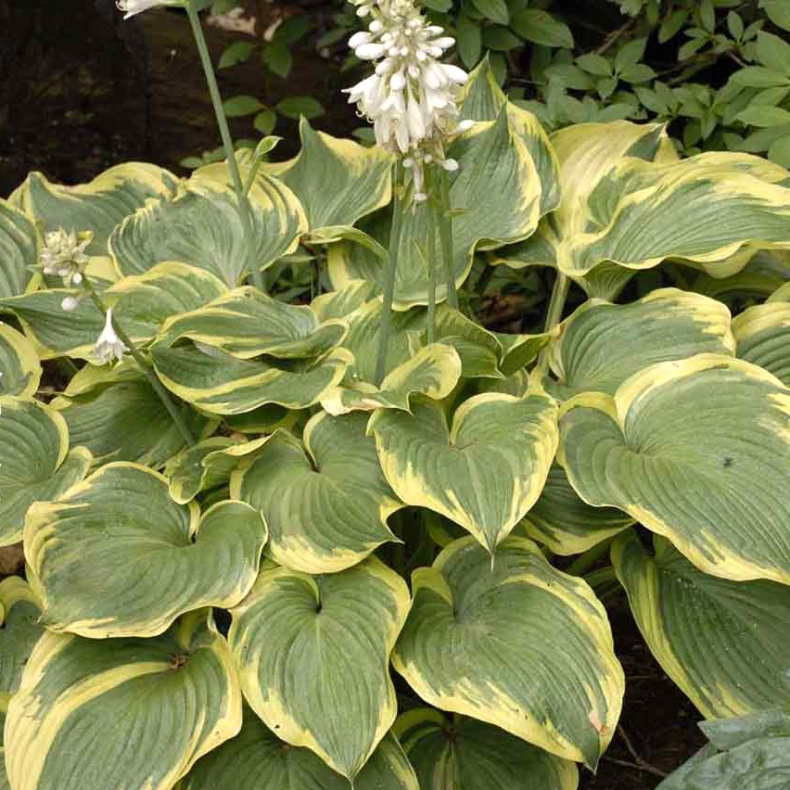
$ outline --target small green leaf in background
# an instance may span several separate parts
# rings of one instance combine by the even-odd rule
[[[472,0],[473,4],[479,13],[488,19],[498,24],[507,25],[510,20],[508,8],[504,0]]]
[[[768,158],[774,162],[790,169],[790,137],[786,134],[779,139],[774,141],[770,146],[768,150]]]
[[[534,43],[549,47],[573,48],[574,44],[573,36],[567,25],[557,20],[550,14],[541,10],[527,7],[514,16],[512,27],[520,36]]]
[[[716,23],[715,12],[712,0],[702,0],[700,8],[700,18],[705,31],[712,33],[715,31]]]
[[[470,69],[476,65],[480,58],[482,53],[482,36],[480,26],[466,15],[461,14],[458,20],[456,32],[457,44],[458,51],[461,61],[466,68]]]
[[[262,51],[262,61],[267,68],[275,74],[284,78],[289,74],[292,67],[293,61],[292,56],[285,43],[279,40],[275,40],[264,47]]]
[[[637,64],[643,58],[647,42],[645,38],[637,38],[627,43],[618,51],[614,61],[614,68],[617,73],[621,73]]]
[[[307,96],[292,96],[284,99],[276,105],[276,109],[283,116],[297,121],[302,115],[309,120],[324,114],[325,111],[322,105],[314,98]]]
[[[257,115],[254,121],[254,125],[257,131],[264,135],[269,135],[274,130],[277,119],[277,115],[275,111],[271,109],[265,109]]]
[[[790,31],[790,4],[785,0],[761,0],[760,6],[765,12],[771,21],[782,29]]]
[[[272,40],[286,44],[291,44],[301,39],[307,33],[310,28],[310,23],[307,15],[303,14],[287,17],[277,29]]]
[[[257,45],[254,42],[240,41],[232,44],[223,51],[219,64],[220,69],[228,68],[248,60]]]
[[[758,58],[763,65],[784,74],[790,75],[790,43],[788,43],[778,36],[768,33],[760,32],[757,37],[756,52]]]
[[[482,39],[485,46],[489,49],[495,51],[508,51],[522,46],[522,41],[505,26],[493,26],[484,29]]]
[[[764,106],[756,106],[749,107],[738,115],[738,120],[749,125],[760,127],[772,127],[790,123],[790,111],[778,107]]]
[[[593,75],[607,77],[612,75],[612,66],[610,62],[600,55],[593,53],[578,57],[575,63],[586,72]]]
[[[231,98],[224,102],[224,106],[225,112],[228,117],[239,117],[251,115],[265,108],[264,105],[255,97],[248,95],[239,95]]]
[[[743,38],[745,27],[742,19],[739,14],[733,11],[728,12],[727,20],[728,30],[733,38],[739,41]]]
[[[442,13],[450,11],[453,5],[452,0],[424,0],[423,5],[432,10]]]
[[[659,31],[658,38],[659,43],[665,43],[673,38],[682,28],[687,18],[689,12],[685,9],[674,11],[666,17],[661,26]]]
[[[790,85],[790,77],[779,71],[760,66],[748,66],[734,73],[731,80],[736,84],[745,87],[764,88]]]

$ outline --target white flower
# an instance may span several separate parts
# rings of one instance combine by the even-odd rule
[[[179,0],[117,0],[117,5],[118,9],[125,13],[124,19],[127,19],[151,8],[158,6],[172,6],[183,5]]]
[[[456,42],[438,26],[430,25],[411,0],[378,0],[374,6],[367,0],[357,0],[355,4],[374,17],[367,31],[355,33],[348,42],[360,60],[376,61],[375,73],[345,91],[349,96],[349,102],[357,104],[360,113],[373,124],[377,145],[410,161],[415,201],[425,200],[423,166],[433,160],[450,172],[458,168],[457,161],[445,159],[444,144],[450,136],[459,132],[458,94],[468,75],[457,66],[439,61]]]
[[[94,351],[102,364],[109,362],[115,359],[119,361],[123,358],[124,354],[128,349],[116,334],[113,326],[112,313],[112,309],[108,309],[106,315],[106,320],[104,328],[97,340],[94,347]]]
[[[39,256],[39,262],[42,267],[44,274],[62,277],[65,287],[81,283],[83,278],[83,272],[89,261],[89,257],[86,251],[93,238],[93,233],[88,231],[77,233],[73,231],[67,233],[62,227],[55,231],[49,232],[45,235],[44,243]]]
[[[71,312],[76,310],[79,305],[79,299],[73,296],[67,296],[62,300],[61,305],[61,309],[67,312]]]

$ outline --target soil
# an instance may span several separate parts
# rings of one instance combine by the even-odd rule
[[[187,20],[181,11],[156,11],[124,23],[112,0],[27,0],[23,3],[0,0],[0,196],[7,196],[31,170],[42,170],[49,178],[67,183],[87,181],[109,166],[127,160],[153,161],[184,175],[180,160],[220,144]],[[581,790],[649,790],[705,743],[696,723],[701,716],[662,671],[648,651],[622,597],[611,602],[610,611],[617,652],[626,672],[627,688],[622,722],[595,775],[583,772]],[[294,50],[294,69],[287,81],[268,75],[254,61],[219,73],[223,95],[252,94],[271,106],[288,94],[307,93],[318,99],[328,111],[319,121],[320,129],[343,136],[360,124],[338,91],[354,78],[339,71],[341,54],[319,53],[309,41]],[[257,0],[248,0],[247,13],[257,17],[261,31],[277,14],[289,14],[295,9]],[[215,63],[225,46],[239,36],[214,27],[205,28]],[[18,546],[0,550],[0,574],[19,571],[22,555]],[[317,36],[324,32],[333,3],[316,2],[309,5]],[[287,155],[296,151],[295,125],[276,130],[286,138],[280,150]],[[254,136],[249,118],[232,121],[234,137]]]

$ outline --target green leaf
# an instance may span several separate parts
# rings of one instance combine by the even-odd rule
[[[522,521],[521,525],[529,537],[545,545],[556,554],[564,556],[581,553],[619,533],[633,523],[633,518],[619,510],[609,507],[592,507],[581,499],[571,485],[563,468],[555,463],[551,468],[545,485],[538,499]]]
[[[743,37],[745,30],[745,26],[743,20],[739,14],[734,11],[729,11],[727,17],[727,24],[730,34],[736,41],[740,41]]]
[[[670,288],[655,290],[641,300],[625,305],[613,305],[597,299],[589,301],[576,310],[563,324],[560,339],[550,347],[550,363],[559,383],[547,384],[551,393],[564,399],[583,392],[602,392],[612,395],[628,378],[652,364],[675,359],[680,360],[701,353],[734,355],[735,341],[730,330],[730,312],[721,302],[701,295]]]
[[[277,115],[275,111],[271,109],[266,109],[257,114],[254,120],[254,126],[257,131],[264,135],[270,135],[273,131],[277,122]]]
[[[708,43],[707,39],[701,38],[693,38],[685,43],[678,49],[678,60],[681,62],[688,60],[691,58]]]
[[[248,95],[238,95],[229,99],[224,102],[224,111],[228,118],[241,117],[254,114],[265,108],[264,105],[255,97]]]
[[[440,13],[444,13],[451,10],[453,5],[452,0],[427,0],[422,4],[426,7]]]
[[[484,29],[482,38],[484,46],[488,49],[496,51],[507,51],[521,47],[523,43],[521,39],[504,26],[495,25]]]
[[[306,120],[300,122],[301,151],[294,159],[274,165],[264,165],[263,169],[275,176],[290,188],[301,202],[307,217],[309,230],[315,233],[332,226],[353,226],[363,217],[388,204],[391,199],[391,157],[379,148],[367,148],[349,140],[336,138],[314,130]],[[333,184],[331,189],[326,188],[326,184]]]
[[[790,516],[790,503],[774,495],[790,483],[790,469],[781,459],[788,457],[790,438],[787,427],[790,392],[773,375],[747,362],[720,355],[701,354],[685,360],[658,363],[629,378],[613,396],[596,393],[581,394],[564,405],[560,420],[561,442],[559,457],[574,488],[589,505],[619,507],[654,532],[665,536],[703,572],[737,581],[768,579],[786,583],[790,580],[790,539],[784,526]]]
[[[175,199],[152,202],[125,221],[114,233],[110,242],[111,253],[121,272],[127,275],[141,274],[163,261],[182,261],[214,274],[231,287],[237,286],[253,264],[262,269],[297,248],[299,237],[306,229],[306,219],[301,204],[290,189],[278,181],[260,174],[249,192],[249,202],[254,241],[252,261],[246,244],[236,194],[221,181],[228,168],[223,164],[215,164],[196,170],[187,186]]]
[[[43,604],[43,622],[51,631],[66,631],[93,638],[138,636],[149,637],[163,633],[179,615],[206,606],[233,606],[245,596],[254,582],[267,532],[259,514],[245,503],[228,501],[213,506],[202,517],[197,505],[179,506],[169,496],[167,479],[145,467],[123,462],[105,465],[54,502],[39,502],[31,508],[25,530],[27,559]]]
[[[0,501],[0,547],[17,543],[21,538],[27,512],[34,502],[56,497],[82,479],[87,472],[92,460],[90,453],[83,447],[76,447],[69,452],[69,437],[66,422],[60,414],[50,407],[34,401],[8,396],[0,397],[0,468],[2,472],[2,497]]]
[[[354,359],[346,350],[338,349],[317,361],[303,360],[277,360],[265,357],[260,360],[242,360],[214,348],[200,349],[191,344],[170,348],[161,342],[152,347],[152,359],[160,379],[173,393],[209,414],[234,415],[247,413],[269,404],[275,404],[292,409],[302,409],[317,403],[323,395],[337,385]]]
[[[280,101],[276,106],[277,111],[282,115],[290,119],[299,120],[301,116],[310,119],[315,118],[325,113],[323,106],[315,99],[309,96],[291,96]]]
[[[635,66],[641,61],[644,56],[647,40],[646,38],[635,38],[630,41],[620,48],[615,57],[614,62],[614,72],[621,73]]]
[[[638,64],[627,68],[621,72],[620,77],[627,82],[634,84],[647,82],[653,79],[657,76],[654,70],[645,64]]]
[[[228,68],[247,61],[254,51],[257,45],[255,42],[238,41],[229,45],[223,52],[219,62],[218,69]]]
[[[525,39],[539,45],[554,48],[566,48],[571,49],[575,46],[573,36],[569,27],[544,10],[532,8],[525,8],[514,15],[511,26],[513,30]]]
[[[185,339],[221,350],[239,359],[251,359],[264,355],[285,359],[314,358],[328,352],[342,341],[347,331],[347,324],[336,318],[321,324],[309,306],[293,305],[278,301],[250,286],[242,286],[226,293],[196,310],[179,314],[166,321],[160,334],[160,341],[169,346]]]
[[[509,23],[509,12],[505,0],[471,0],[478,12],[488,19],[497,24],[506,25]]]
[[[7,325],[0,323],[0,397],[10,395],[32,398],[38,389],[42,375],[42,371],[38,356],[34,347],[26,337]]]
[[[38,264],[38,245],[35,225],[25,214],[4,200],[0,199],[0,299],[23,294],[31,277],[31,268]]]
[[[303,38],[309,30],[311,26],[310,17],[306,14],[297,14],[285,17],[280,25],[276,29],[274,35],[274,40],[289,44],[295,43]]]
[[[304,430],[303,443],[285,431],[279,431],[231,477],[231,496],[250,503],[262,514],[269,530],[268,554],[278,563],[294,570],[310,573],[333,573],[357,564],[383,543],[397,540],[386,524],[388,517],[402,506],[387,483],[379,466],[374,440],[365,434],[367,415],[353,414],[338,418],[320,412],[310,420]]]
[[[790,31],[790,7],[782,0],[761,0],[761,6],[770,20],[776,25],[786,31]]]
[[[242,716],[242,701],[231,653],[204,610],[187,616],[164,635],[151,639],[96,640],[46,632],[34,649],[25,670],[19,692],[12,698],[6,722],[6,767],[11,786],[18,790],[49,787],[61,790],[97,790],[108,787],[147,787],[157,790],[169,788],[202,756],[240,731]]]
[[[288,747],[249,710],[245,709],[242,729],[238,736],[227,742],[199,761],[184,781],[178,785],[178,790],[348,790],[348,781],[329,768],[308,748]],[[414,772],[393,734],[387,734],[353,782],[355,790],[420,790]]]
[[[410,601],[407,587],[401,578],[374,557],[340,573],[313,576],[277,567],[265,567],[248,597],[232,611],[233,620],[228,638],[239,669],[244,697],[268,728],[289,744],[309,748],[340,775],[353,779],[361,770],[394,721],[396,714],[396,698],[388,667],[390,653],[405,620]]]
[[[756,53],[759,60],[762,65],[786,75],[790,77],[790,44],[778,36],[773,34],[760,31],[757,35]]]
[[[626,589],[634,617],[646,642],[664,670],[692,701],[706,718],[722,718],[762,711],[788,697],[784,670],[789,619],[790,587],[767,581],[735,582],[704,574],[687,560],[664,538],[654,537],[655,554],[649,557],[635,533],[631,531],[616,541],[611,555],[619,579]]]
[[[476,65],[480,59],[482,52],[482,33],[480,25],[462,13],[458,18],[456,30],[457,44],[458,51],[461,61],[466,68],[470,69]]]
[[[33,172],[13,194],[10,201],[38,223],[42,232],[57,231],[60,227],[69,232],[93,231],[94,237],[86,251],[91,255],[107,255],[109,237],[117,225],[126,217],[145,205],[150,198],[166,199],[172,195],[178,182],[175,176],[162,168],[142,163],[125,163],[108,169],[88,183],[68,187],[51,183],[41,173]]]
[[[438,711],[426,708],[417,708],[402,714],[396,722],[394,730],[402,742],[422,788],[440,787],[444,790],[462,790],[467,787],[491,790],[512,790],[522,786],[527,776],[530,790],[576,790],[578,783],[578,770],[572,762],[560,759],[519,739],[500,729],[465,717],[457,717],[453,724]]]
[[[184,447],[185,439],[151,384],[135,365],[96,369],[89,384],[74,392],[70,391],[78,377],[74,378],[62,397],[55,399],[51,405],[59,411],[67,423],[72,445],[82,445],[89,450],[98,464],[113,461],[127,461],[158,467]],[[186,404],[177,404],[181,417],[193,435],[199,435],[206,428],[207,420],[193,411]]]
[[[716,28],[716,18],[713,0],[701,0],[700,8],[699,8],[702,25],[706,32],[714,33]]]
[[[393,665],[422,699],[435,706],[487,722],[564,759],[582,761],[593,770],[613,734],[621,708],[624,685],[623,671],[613,652],[611,632],[605,611],[585,582],[552,569],[537,546],[529,540],[511,537],[501,545],[493,567],[488,553],[469,536],[455,541],[442,551],[431,568],[419,568],[412,577],[414,603],[393,655]]]
[[[375,435],[379,460],[385,476],[399,498],[408,505],[428,508],[445,516],[466,529],[493,555],[497,547],[536,501],[545,482],[556,448],[556,407],[553,400],[541,392],[532,392],[522,399],[499,393],[485,393],[465,401],[455,413],[451,429],[440,406],[427,402],[415,403],[412,414],[390,410],[376,411],[370,421],[367,430]]]
[[[790,301],[776,301],[751,307],[736,317],[733,322],[733,332],[737,345],[737,356],[767,370],[781,380],[786,386],[790,387]]]
[[[768,158],[772,161],[786,168],[790,168],[790,138],[785,136],[771,143],[768,149]]]
[[[664,18],[658,33],[658,41],[662,44],[670,40],[683,28],[688,16],[688,9],[678,9],[673,11]]]
[[[282,41],[275,40],[264,45],[262,51],[261,56],[263,64],[273,73],[283,78],[287,77],[291,70],[293,63],[293,59],[291,53],[286,44]]]
[[[738,114],[737,119],[743,123],[754,126],[761,127],[770,127],[790,124],[790,111],[777,107],[756,105],[752,105]]]
[[[591,53],[577,57],[576,62],[580,68],[589,73],[598,76],[609,77],[612,73],[612,65],[610,61],[598,54]]]
[[[782,72],[760,66],[747,66],[734,73],[731,78],[733,82],[744,87],[767,88],[787,85],[790,84],[790,78]]]

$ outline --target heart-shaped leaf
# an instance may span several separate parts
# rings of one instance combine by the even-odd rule
[[[403,713],[396,722],[394,730],[401,741],[422,788],[440,787],[444,790],[515,790],[523,787],[526,779],[530,790],[576,790],[578,783],[578,769],[573,762],[561,759],[529,744],[498,728],[470,718],[458,717],[452,723],[441,713],[433,709],[419,708]]]
[[[688,561],[664,538],[654,537],[655,555],[648,555],[635,533],[629,532],[614,543],[612,558],[618,577],[627,591],[632,612],[647,643],[665,671],[694,703],[706,718],[722,718],[760,712],[790,698],[786,677],[790,634],[790,587],[769,581],[734,582],[704,574]]]
[[[397,716],[395,692],[388,670],[389,655],[407,615],[410,602],[407,587],[399,576],[373,557],[341,573],[313,576],[278,567],[264,568],[249,596],[232,612],[233,621],[228,638],[238,665],[245,698],[267,727],[288,743],[309,748],[340,774],[352,780],[361,770]]]
[[[593,769],[612,736],[620,713],[624,688],[624,673],[614,654],[610,626],[604,609],[584,580],[563,574],[549,565],[536,543],[512,536],[500,546],[493,569],[490,556],[470,536],[455,541],[442,551],[431,568],[419,568],[412,576],[414,603],[393,655],[393,665],[425,701],[440,708],[464,714],[495,725],[564,759],[581,761]]]
[[[537,500],[545,482],[557,447],[557,412],[555,402],[543,392],[533,391],[523,398],[497,393],[484,393],[465,401],[455,414],[451,430],[441,407],[430,402],[415,404],[412,414],[389,410],[376,411],[367,429],[374,434],[380,462],[386,478],[399,498],[408,505],[430,508],[461,525],[492,553]]]
[[[0,546],[11,545],[21,540],[26,514],[31,505],[38,500],[47,500],[58,496],[86,475],[92,460],[90,452],[85,447],[76,447],[69,453],[69,435],[66,422],[56,410],[37,402],[6,396],[0,398]]]
[[[332,770],[308,749],[289,746],[279,739],[250,710],[245,709],[243,728],[237,737],[227,742],[199,761],[185,780],[178,786],[178,790],[349,790],[348,781]],[[387,734],[353,782],[355,790],[420,790],[414,772],[396,738],[391,734]]]
[[[550,347],[550,362],[559,382],[551,388],[552,393],[564,398],[583,392],[597,391],[612,394],[627,378],[654,363],[689,357],[699,353],[734,354],[735,342],[730,329],[730,312],[722,303],[701,295],[672,288],[657,289],[638,301],[624,305],[615,305],[596,299],[586,302],[562,324],[560,340]]]
[[[35,349],[28,339],[8,325],[0,324],[0,396],[11,395],[25,397],[31,397],[36,393],[41,379],[42,371],[38,356]]]
[[[72,632],[88,637],[151,636],[163,633],[180,614],[205,606],[233,606],[246,595],[255,580],[267,529],[256,510],[241,502],[227,501],[214,505],[201,517],[198,505],[180,506],[169,497],[167,479],[147,468],[127,463],[107,464],[53,503],[38,502],[30,511],[25,530],[26,555],[44,610],[44,622],[51,630]]]
[[[658,534],[665,536],[702,571],[737,581],[764,578],[790,584],[790,502],[778,493],[790,488],[790,433],[787,428],[790,409],[790,392],[776,377],[752,364],[725,356],[704,354],[681,361],[658,363],[629,378],[612,397],[601,393],[582,394],[565,403],[560,420],[561,437],[560,459],[574,488],[589,505],[618,507]]]
[[[12,698],[6,723],[6,769],[13,790],[32,790],[49,787],[61,790],[98,790],[110,787],[132,787],[168,790],[201,756],[238,733],[242,722],[242,702],[237,673],[227,645],[203,610],[188,615],[166,633],[152,639],[99,640],[46,632],[37,644],[26,667],[18,693]]]
[[[268,552],[279,564],[308,573],[330,573],[345,569],[361,561],[382,543],[396,539],[387,526],[387,518],[402,506],[395,497],[380,469],[374,440],[365,433],[367,415],[361,414],[334,417],[320,412],[310,420],[304,430],[303,443],[287,432],[277,432],[256,455],[232,475],[231,496],[250,503],[261,512],[269,530]]]

